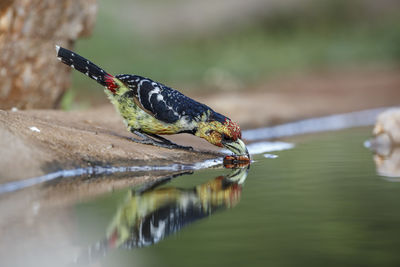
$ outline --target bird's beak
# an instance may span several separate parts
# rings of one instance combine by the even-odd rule
[[[245,155],[248,157],[249,157],[249,153],[246,146],[242,140],[240,139],[235,140],[237,141],[227,142],[222,142],[222,145],[237,155],[242,156],[240,155]]]

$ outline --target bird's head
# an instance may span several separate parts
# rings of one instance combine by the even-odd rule
[[[248,151],[244,143],[241,139],[241,130],[238,124],[223,116],[217,113],[219,119],[211,119],[206,122],[200,122],[197,130],[196,135],[206,140],[212,144],[220,147],[224,147],[228,149],[237,155],[249,155]]]

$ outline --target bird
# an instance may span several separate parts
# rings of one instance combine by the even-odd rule
[[[128,74],[112,75],[89,60],[66,48],[56,45],[57,58],[63,63],[86,75],[101,85],[105,87],[104,91],[111,102],[122,117],[127,129],[139,138],[130,138],[133,142],[167,148],[193,150],[193,147],[187,147],[176,144],[160,135],[167,135],[183,133],[188,133],[204,139],[213,145],[230,150],[237,155],[249,155],[246,145],[241,139],[241,130],[239,125],[227,117],[215,111],[206,105],[198,102],[188,97],[176,90],[163,84],[138,75]]]

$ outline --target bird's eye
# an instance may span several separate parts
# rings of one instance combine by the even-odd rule
[[[222,137],[221,135],[223,141],[228,141],[232,139],[228,136],[229,135],[224,134],[222,134]]]

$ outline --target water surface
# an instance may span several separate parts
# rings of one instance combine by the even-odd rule
[[[363,141],[369,137],[369,130],[359,129],[328,133],[298,139],[295,149],[275,153],[280,157],[273,159],[266,159],[261,156],[254,157],[256,162],[252,164],[242,190],[240,201],[234,208],[226,209],[188,225],[176,234],[168,237],[152,246],[134,250],[118,249],[112,251],[102,260],[103,264],[111,266],[115,264],[141,266],[267,266],[289,266],[358,265],[369,266],[396,265],[400,263],[400,255],[398,251],[400,244],[400,215],[397,208],[400,200],[400,183],[389,182],[377,175],[371,152],[363,147]],[[115,213],[114,207],[120,203],[120,199],[111,196],[102,200],[76,205],[76,212],[79,219],[82,232],[92,229],[93,238],[104,233],[104,228]],[[229,170],[208,170],[177,178],[163,187],[170,188],[192,188],[229,172]],[[97,231],[93,230],[93,221],[97,222]],[[127,192],[118,192],[122,197]]]
[[[227,169],[212,169],[196,171],[190,174],[171,177],[162,184],[147,188],[127,188],[116,190],[88,200],[80,201],[52,210],[54,216],[67,211],[65,226],[68,230],[69,243],[63,244],[67,249],[58,251],[62,263],[69,262],[67,266],[74,266],[73,261],[77,259],[80,264],[87,262],[92,266],[292,266],[398,266],[400,262],[400,215],[398,207],[400,200],[400,183],[392,182],[377,174],[372,153],[362,145],[370,136],[370,128],[355,129],[298,137],[290,140],[296,144],[291,150],[272,152],[279,157],[265,157],[261,154],[254,157],[255,161],[248,170],[237,173]],[[46,266],[46,258],[41,258],[41,266]],[[26,228],[26,224],[20,224],[21,232]],[[43,224],[42,231],[50,230]],[[44,245],[37,241],[36,247]]]

